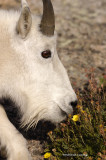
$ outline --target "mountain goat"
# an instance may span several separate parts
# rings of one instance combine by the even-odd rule
[[[30,160],[31,158],[29,155],[26,144],[26,141],[22,134],[17,129],[18,125],[22,129],[26,129],[26,131],[32,127],[36,127],[37,123],[41,120],[48,121],[48,120],[54,123],[58,123],[64,120],[67,116],[67,115],[72,113],[77,104],[77,98],[75,93],[72,88],[67,74],[65,69],[59,59],[58,55],[56,51],[56,43],[55,20],[53,8],[50,0],[43,0],[43,14],[42,18],[36,16],[31,14],[30,10],[26,1],[22,0],[22,8],[21,12],[11,11],[0,11],[0,143],[2,147],[6,147],[7,154],[8,156],[8,160]]]

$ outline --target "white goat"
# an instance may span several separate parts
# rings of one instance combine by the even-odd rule
[[[29,155],[26,144],[26,141],[21,133],[16,129],[18,124],[20,128],[23,128],[27,130],[37,124],[39,120],[48,120],[54,123],[58,123],[62,121],[66,118],[67,114],[71,114],[73,111],[73,107],[77,106],[77,98],[75,93],[72,88],[68,77],[65,69],[59,59],[56,50],[56,41],[55,22],[54,13],[52,5],[50,0],[43,0],[43,14],[42,19],[31,14],[30,10],[26,1],[22,0],[22,9],[21,13],[13,11],[0,11],[0,142],[2,147],[6,147],[8,158],[8,160],[30,160],[31,158]]]

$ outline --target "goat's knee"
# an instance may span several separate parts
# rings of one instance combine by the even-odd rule
[[[12,143],[11,141],[10,148],[8,148],[9,153],[8,156],[8,160],[31,160],[31,157],[30,157],[26,144],[26,140],[22,137],[24,136],[19,135],[15,137],[15,141],[14,139]]]
[[[6,115],[5,111],[1,105],[0,106],[0,116],[1,114],[0,119],[0,141],[1,147],[4,147],[5,146],[7,153],[7,160],[31,160],[29,153],[27,148],[26,141],[23,136],[19,133],[13,125],[8,119],[7,115]]]

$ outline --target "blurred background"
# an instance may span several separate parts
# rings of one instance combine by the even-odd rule
[[[87,78],[86,73],[93,69],[95,74],[96,79],[99,81],[99,79],[103,76],[105,76],[106,70],[106,1],[104,0],[52,0],[55,12],[56,18],[56,29],[58,33],[57,46],[58,53],[62,61],[68,72],[70,79],[72,83],[75,88],[78,87],[83,88],[83,86],[86,82],[88,77]],[[7,9],[11,9],[19,10],[20,8],[20,0],[0,0],[0,8]],[[42,1],[40,0],[27,0],[31,9],[32,12],[38,15],[42,15]]]
[[[82,89],[85,83],[87,83],[89,77],[86,75],[89,74],[93,70],[97,81],[99,82],[101,77],[106,77],[106,0],[52,0],[55,12],[56,18],[56,29],[58,34],[57,43],[57,50],[60,58],[67,70],[71,81],[74,88],[80,88]],[[33,160],[43,159],[42,158],[41,154],[42,150],[42,146],[39,141],[35,141],[31,140],[33,141],[29,141],[29,145],[28,146],[30,151],[33,156]],[[0,0],[0,9],[5,9],[9,10],[11,9],[20,10],[20,0]],[[27,0],[29,4],[30,8],[32,12],[38,15],[42,15],[42,1],[40,0]]]

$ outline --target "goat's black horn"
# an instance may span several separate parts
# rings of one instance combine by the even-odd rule
[[[52,5],[51,0],[42,0],[43,2],[43,14],[40,26],[41,30],[41,32],[45,35],[49,36],[53,36],[54,35],[55,25],[55,21],[54,10]]]

